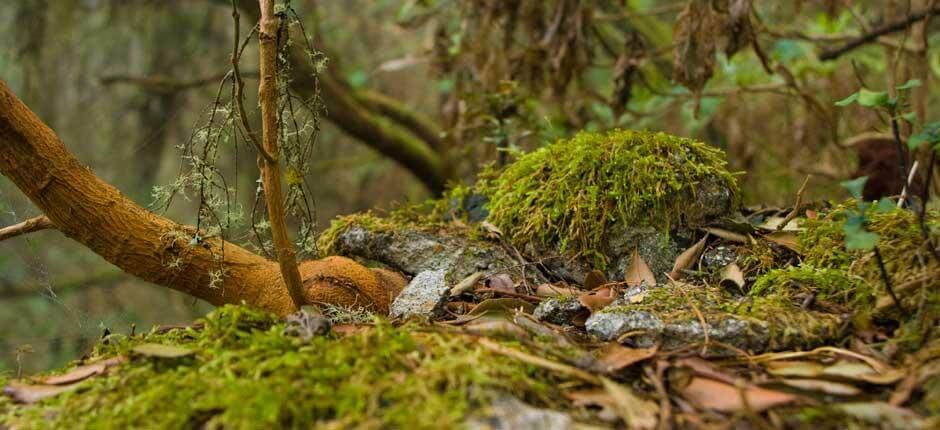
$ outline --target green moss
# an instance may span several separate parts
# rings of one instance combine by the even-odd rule
[[[865,214],[869,221],[866,225],[867,230],[879,235],[878,246],[886,267],[896,283],[902,283],[913,278],[925,275],[930,270],[936,271],[938,267],[923,245],[922,235],[917,215],[913,211],[897,209],[886,212],[879,212],[873,207]],[[845,270],[852,275],[861,277],[870,283],[883,284],[879,267],[870,251],[848,251],[845,246],[845,235],[842,228],[846,215],[846,208],[855,205],[850,201],[817,218],[805,220],[805,230],[798,238],[799,243],[804,252],[804,263],[815,267]],[[927,215],[926,223],[931,234],[936,239],[940,226],[940,213],[933,211]]]
[[[694,223],[698,214],[716,209],[702,207],[710,203],[700,194],[710,187],[726,188],[736,195],[737,186],[733,176],[726,170],[723,154],[719,149],[692,140],[659,133],[615,130],[605,134],[584,132],[568,140],[560,140],[521,157],[496,176],[492,170],[478,186],[481,193],[489,197],[489,220],[498,227],[515,243],[537,242],[563,251],[571,250],[603,259],[601,248],[603,237],[613,225],[652,226],[665,230],[684,221]]]
[[[395,328],[382,321],[359,333],[315,338],[308,342],[284,334],[284,326],[272,316],[243,307],[225,306],[204,318],[204,328],[177,330],[164,334],[153,333],[132,337],[112,336],[95,349],[94,356],[130,355],[132,359],[107,376],[94,377],[82,383],[82,388],[35,404],[10,409],[0,423],[16,428],[365,428],[454,428],[470,413],[500,393],[510,393],[535,404],[558,407],[558,377],[515,360],[490,353],[467,338],[454,334],[412,331],[413,327]],[[143,342],[179,345],[196,351],[193,357],[171,360],[133,356],[130,349]]]
[[[819,299],[846,305],[854,304],[861,300],[867,304],[872,298],[872,290],[870,285],[859,280],[851,278],[843,269],[818,268],[805,264],[799,267],[789,267],[781,269],[774,269],[759,277],[750,291],[751,297],[761,297],[769,295],[782,295],[788,298],[793,298],[799,293],[812,293]]]

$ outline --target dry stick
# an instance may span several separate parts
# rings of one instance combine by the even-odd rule
[[[874,247],[874,252],[876,259],[877,264],[878,264],[883,281],[890,296],[899,310],[903,315],[904,309],[899,299],[895,293],[889,276],[885,267],[883,259],[878,247]]]
[[[833,60],[854,49],[876,40],[881,36],[903,30],[916,22],[924,19],[928,16],[933,14],[940,13],[940,6],[936,6],[932,9],[914,13],[900,20],[885,24],[848,42],[840,47],[824,50],[819,54],[819,59],[823,61]]]
[[[274,157],[265,149],[252,129],[248,120],[243,103],[243,98],[244,82],[239,68],[240,56],[239,44],[240,34],[240,15],[237,7],[236,0],[232,0],[232,14],[234,30],[233,43],[233,50],[230,59],[232,67],[232,71],[235,81],[235,89],[236,93],[234,102],[243,128],[249,139],[264,160],[268,162],[275,162]]]
[[[906,181],[903,186],[901,192],[897,205],[899,209],[902,207],[902,203],[908,199],[908,192],[915,177],[917,172],[919,161],[915,160],[912,165],[909,173],[907,177]]]
[[[55,227],[49,218],[44,215],[31,218],[19,223],[0,229],[0,241],[41,230],[50,229],[54,229]]]
[[[807,175],[797,192],[795,204],[793,209],[784,219],[777,227],[778,231],[783,229],[788,223],[797,217],[801,206],[804,192],[809,180],[811,179],[812,175]]]
[[[904,150],[904,146],[901,140],[899,126],[897,119],[893,117],[895,112],[891,112],[892,117],[891,122],[893,136],[896,146],[900,171],[899,170],[900,179],[900,183],[903,184],[907,183],[908,172],[907,167],[907,159]],[[898,206],[902,208],[906,197],[902,195],[899,199]]]
[[[278,160],[278,140],[279,136],[277,78],[277,46],[276,42],[277,18],[274,14],[274,0],[259,0],[261,15],[259,35],[260,77],[259,91],[262,119],[262,149],[270,155],[270,159],[262,158],[261,163],[262,179],[272,236],[282,277],[297,309],[304,304],[303,286],[292,242],[288,233],[285,218],[285,210],[282,198],[280,166]]]

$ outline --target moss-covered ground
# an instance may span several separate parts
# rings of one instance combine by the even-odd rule
[[[309,340],[285,334],[285,325],[269,315],[241,306],[225,306],[204,317],[201,326],[127,337],[113,335],[101,341],[87,361],[122,355],[131,359],[106,376],[93,377],[80,383],[77,389],[29,406],[6,410],[0,422],[15,428],[227,428],[455,428],[472,412],[500,394],[513,394],[532,403],[558,406],[559,396],[556,385],[566,379],[478,347],[472,337],[417,329],[411,326],[394,327],[379,320],[352,333],[315,337]],[[192,355],[176,358],[148,357],[134,352],[134,347],[147,343],[178,346],[192,351]],[[0,397],[0,409],[10,406],[7,400]]]

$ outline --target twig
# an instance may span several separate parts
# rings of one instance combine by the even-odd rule
[[[895,293],[889,276],[885,267],[883,259],[878,247],[876,246],[874,249],[875,258],[880,270],[883,281],[890,296],[899,310],[903,315],[904,309],[899,299]]]
[[[897,119],[895,117],[894,112],[891,112],[892,117],[891,122],[893,136],[896,146],[900,171],[899,173],[900,177],[900,183],[903,184],[907,183],[907,176],[908,172],[907,167],[907,161],[906,154],[904,150],[904,146],[901,140],[899,126]],[[899,207],[903,207],[906,198],[902,195],[898,203]]]
[[[795,204],[792,210],[777,227],[778,231],[783,229],[787,224],[797,217],[801,206],[804,192],[807,185],[812,176],[811,175],[807,175],[804,180],[797,192]]]
[[[694,302],[687,294],[679,283],[668,274],[665,275],[677,286],[677,289],[690,306],[697,317],[702,327],[704,338],[701,355],[704,356],[707,354],[710,341],[709,329],[706,320],[696,304]]]
[[[918,167],[918,162],[919,161],[915,160],[912,166],[902,189],[897,205],[898,209],[902,207],[902,203],[908,199],[908,191],[914,178],[915,178]]]
[[[923,11],[913,13],[902,19],[882,25],[838,47],[824,50],[819,54],[819,59],[823,61],[833,60],[856,48],[876,40],[881,36],[903,30],[907,28],[914,23],[924,19],[930,15],[940,13],[940,6]]]
[[[0,241],[41,230],[50,229],[54,229],[55,227],[49,218],[44,215],[31,218],[19,223],[0,229]]]
[[[489,350],[521,361],[529,364],[579,379],[585,382],[597,385],[602,385],[602,379],[595,375],[575,367],[523,352],[500,344],[492,341],[486,338],[481,337],[477,341],[479,345]]]
[[[233,51],[230,60],[232,67],[232,71],[235,81],[235,87],[236,93],[234,102],[243,127],[250,140],[259,154],[266,162],[271,163],[275,161],[272,155],[263,147],[262,143],[252,129],[249,122],[243,103],[243,98],[244,82],[239,68],[240,56],[239,46],[240,20],[240,15],[237,7],[236,0],[232,0],[232,14],[234,30],[233,43]]]

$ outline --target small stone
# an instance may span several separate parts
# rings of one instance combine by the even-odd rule
[[[722,268],[736,261],[737,255],[733,249],[727,246],[716,246],[705,251],[702,257],[702,263],[707,268]]]
[[[589,311],[580,302],[577,297],[554,297],[548,298],[539,303],[532,315],[538,320],[558,325],[564,325],[568,326],[573,325],[572,320],[580,314]]]
[[[304,306],[298,311],[290,314],[285,317],[285,324],[284,333],[288,335],[298,336],[305,341],[310,341],[313,337],[326,334],[331,330],[331,325],[330,320],[317,309],[308,306]]]
[[[482,413],[476,414],[465,422],[465,428],[476,430],[500,430],[504,429],[525,430],[566,430],[576,428],[576,422],[566,413],[533,407],[511,396],[507,395],[496,399],[490,407]]]
[[[441,316],[452,286],[447,281],[447,273],[443,270],[430,270],[418,273],[396,298],[391,305],[390,316],[394,318],[401,318],[418,317],[433,318]]]

